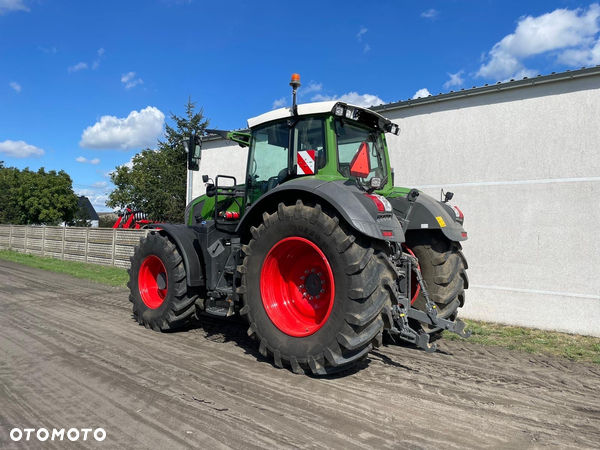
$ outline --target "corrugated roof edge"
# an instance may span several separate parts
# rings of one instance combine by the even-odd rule
[[[469,89],[462,89],[458,91],[451,91],[448,93],[441,93],[437,95],[431,95],[423,98],[413,99],[385,104],[371,107],[372,110],[379,112],[418,106],[431,103],[452,100],[472,96],[498,92],[510,89],[525,87],[547,83],[555,82],[596,75],[600,75],[600,65],[589,68],[584,68],[546,75],[541,75],[531,78],[526,77],[520,80],[512,80],[505,82],[499,82]]]
[[[499,82],[469,89],[462,89],[458,91],[453,91],[416,99],[410,99],[405,101],[393,102],[371,107],[372,110],[379,112],[418,106],[436,102],[452,100],[471,96],[497,92],[505,90],[530,86],[596,75],[600,75],[600,65],[589,68],[584,68],[546,75],[538,75],[532,78],[524,78],[520,80],[513,80],[505,82]],[[217,135],[209,135],[202,138],[203,141],[219,140],[224,138]],[[241,129],[236,131],[248,132],[248,129]]]

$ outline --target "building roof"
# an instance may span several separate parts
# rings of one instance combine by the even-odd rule
[[[99,217],[93,206],[90,201],[86,196],[79,196],[78,199],[78,204],[80,208],[85,208],[88,214],[89,218],[89,220],[99,220]]]
[[[447,93],[441,93],[437,95],[430,95],[424,98],[410,99],[371,107],[372,110],[381,113],[392,110],[423,105],[431,103],[451,100],[514,89],[527,87],[560,81],[565,81],[573,79],[600,75],[600,65],[590,68],[584,68],[557,73],[553,72],[548,75],[539,75],[531,78],[525,77],[519,80],[511,79],[510,81],[500,82],[493,84],[486,84],[480,87],[474,86],[470,89],[461,89],[458,91],[451,91]]]
[[[543,84],[592,76],[600,76],[600,65],[594,67],[577,69],[558,73],[553,72],[548,75],[540,75],[530,78],[526,77],[519,80],[512,79],[504,82],[499,82],[469,89],[462,89],[416,99],[394,102],[370,107],[372,111],[382,114],[387,111],[419,106],[437,102],[459,99],[478,95],[494,93],[512,89],[528,87]],[[290,117],[292,115],[291,108],[281,108],[258,116],[248,120],[248,126],[253,127],[261,123],[280,118]],[[299,113],[307,114],[330,111],[337,101],[328,101],[298,105]],[[203,140],[217,140],[223,138],[216,135],[204,136]],[[249,131],[245,129],[239,131]]]

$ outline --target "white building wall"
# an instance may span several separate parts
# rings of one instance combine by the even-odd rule
[[[247,162],[248,148],[242,148],[236,143],[222,139],[203,141],[202,158],[199,167],[199,171],[194,174],[193,179],[193,198],[204,194],[206,190],[201,176],[205,174],[213,179],[218,175],[227,175],[236,177],[237,184],[243,184],[245,181],[245,175]],[[231,183],[228,181],[224,181],[225,186]]]
[[[381,112],[401,126],[401,136],[387,136],[397,186],[417,187],[438,199],[442,188],[455,192],[453,203],[463,210],[469,238],[463,245],[470,267],[468,272],[471,282],[462,316],[481,320],[600,336],[600,158],[600,75],[558,82]],[[228,174],[244,180],[247,150],[223,140],[205,142],[199,174]],[[198,175],[194,180],[194,195],[205,193]]]
[[[402,133],[388,138],[392,163],[396,173],[396,185],[414,186],[439,199],[441,187],[456,193],[452,203],[458,205],[465,214],[465,227],[470,235],[463,248],[470,265],[468,273],[471,281],[463,316],[482,320],[600,336],[600,84],[600,76],[576,79],[386,112],[386,116],[400,124]]]

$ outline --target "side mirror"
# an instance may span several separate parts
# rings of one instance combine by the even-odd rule
[[[207,197],[214,197],[216,194],[216,186],[212,184],[210,185],[208,185],[206,189],[206,193]]]
[[[201,141],[200,137],[193,133],[183,144],[185,148],[188,155],[188,170],[197,171],[199,170],[199,163],[201,159]]]

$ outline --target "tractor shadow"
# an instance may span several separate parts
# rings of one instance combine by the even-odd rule
[[[239,347],[247,354],[253,356],[259,361],[273,363],[270,359],[265,357],[258,351],[258,347],[255,341],[247,335],[248,324],[244,319],[237,315],[226,318],[221,318],[204,314],[200,314],[199,320],[187,324],[179,329],[172,331],[174,333],[183,333],[192,332],[208,341],[223,344],[232,343]]]
[[[259,352],[257,342],[247,334],[248,324],[244,319],[237,315],[226,318],[221,318],[202,314],[198,320],[172,332],[173,333],[194,333],[198,336],[208,341],[223,344],[232,343],[243,350],[245,354],[253,357],[259,362],[269,363],[274,369],[279,369],[274,363],[272,358],[265,357]],[[351,377],[367,369],[371,363],[379,363],[387,366],[391,366],[409,372],[419,372],[419,370],[399,362],[408,353],[424,351],[413,345],[406,343],[397,343],[386,337],[381,347],[372,350],[366,358],[355,366],[349,369],[323,376],[316,376],[306,372],[307,376],[323,381]],[[401,350],[402,355],[395,351],[387,352],[388,348]],[[438,348],[437,352],[446,355],[452,355]],[[284,366],[286,370],[291,371],[290,367]]]

